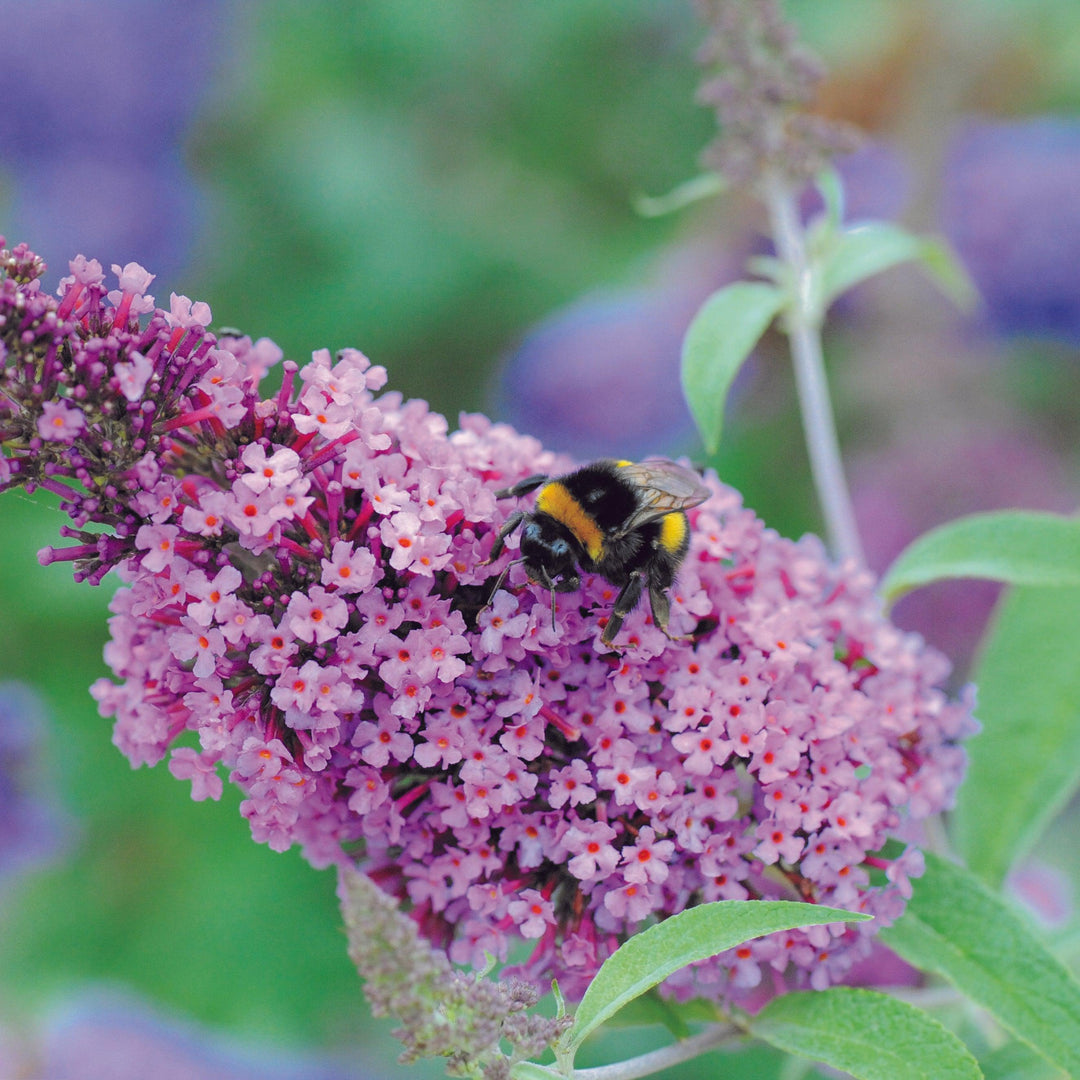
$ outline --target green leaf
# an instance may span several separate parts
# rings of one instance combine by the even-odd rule
[[[722,430],[724,406],[729,388],[739,369],[784,304],[787,295],[773,285],[760,282],[737,282],[714,293],[702,306],[687,331],[682,350],[682,382],[684,393],[707,450],[713,454],[718,449]]]
[[[946,241],[942,239],[923,237],[921,241],[921,250],[919,256],[923,268],[943,293],[963,312],[971,312],[980,304],[980,297],[977,288],[957,255]]]
[[[881,992],[847,987],[837,987],[826,990],[788,994],[772,1000],[750,1022],[750,1033],[783,1050],[844,1070],[860,1080],[980,1080],[982,1075],[976,1061],[961,1040],[920,1009]]]
[[[665,195],[652,197],[641,195],[634,200],[634,207],[639,214],[645,217],[656,217],[668,214],[700,200],[723,193],[729,185],[719,173],[705,173],[680,184]]]
[[[511,1070],[511,1077],[515,1080],[563,1080],[564,1074],[553,1066],[545,1066],[526,1061],[515,1064]]]
[[[1021,1042],[1012,1041],[979,1059],[985,1080],[1068,1080],[1065,1074],[1051,1065]]]
[[[685,910],[633,936],[605,961],[583,997],[562,1047],[570,1056],[587,1035],[630,1001],[657,985],[680,968],[766,934],[802,926],[865,920],[868,915],[812,904],[787,901],[756,901],[718,901]]]
[[[843,222],[845,198],[842,178],[836,169],[831,167],[822,171],[815,179],[815,185],[822,197],[824,205],[824,217],[826,222],[835,229],[840,228]]]
[[[780,259],[773,256],[750,256],[746,262],[746,267],[752,274],[765,279],[783,289],[789,289],[791,278],[791,270],[789,264]]]
[[[882,222],[868,222],[836,231],[823,255],[821,268],[823,305],[827,307],[834,299],[856,284],[904,262],[918,261],[942,290],[963,310],[970,310],[977,301],[977,293],[965,270],[943,241],[916,236],[893,224]]]
[[[1016,588],[1001,599],[974,675],[978,691],[977,713],[983,731],[968,742],[969,768],[951,824],[954,843],[971,870],[992,885],[1000,883],[1014,862],[1033,844],[1043,829],[1080,789],[1080,587],[1042,588]]]
[[[1019,917],[971,873],[939,857],[927,854],[926,874],[914,883],[914,893],[901,920],[881,933],[882,940],[907,961],[924,970],[939,972],[973,1001],[991,1013],[1003,1027],[1071,1076],[1080,1076],[1080,985]]]
[[[888,603],[908,591],[936,580],[952,578],[982,578],[1024,585],[1080,585],[1080,519],[1051,514],[1023,511],[1000,511],[963,517],[931,530],[919,537],[900,553],[882,578],[881,590]]]

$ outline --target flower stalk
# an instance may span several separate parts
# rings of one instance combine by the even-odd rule
[[[798,398],[812,475],[821,508],[830,549],[838,560],[852,560],[864,566],[865,560],[851,499],[844,472],[825,370],[821,337],[822,308],[817,281],[808,256],[804,233],[791,184],[776,172],[771,172],[763,178],[762,191],[778,255],[789,269],[791,294],[784,321],[790,344]]]
[[[651,1052],[608,1065],[575,1070],[573,1074],[573,1080],[638,1080],[690,1060],[727,1043],[740,1034],[739,1029],[732,1023],[716,1023],[697,1034]]]
[[[698,0],[709,31],[698,56],[708,70],[697,99],[715,110],[719,132],[703,153],[703,162],[735,186],[749,190],[764,203],[770,220],[772,235],[790,293],[784,321],[791,345],[796,385],[813,479],[817,491],[831,551],[836,558],[861,566],[865,562],[843,470],[825,375],[820,334],[824,310],[815,269],[810,259],[795,197],[809,181],[818,176],[836,154],[850,151],[856,144],[855,131],[809,110],[824,71],[817,59],[800,45],[777,0]]]

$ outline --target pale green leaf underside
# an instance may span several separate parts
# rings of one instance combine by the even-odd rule
[[[650,196],[640,195],[634,201],[635,210],[644,217],[654,217],[666,215],[706,198],[714,196],[725,191],[728,185],[724,178],[717,173],[710,172],[697,176],[678,185],[666,194],[659,196]]]
[[[954,842],[972,871],[994,886],[1000,883],[1014,863],[1080,788],[1080,587],[1016,587],[1001,600],[973,677],[978,691],[977,715],[984,729],[967,743],[969,769],[951,822]]]
[[[514,1065],[511,1071],[511,1077],[515,1080],[555,1080],[563,1075],[556,1068],[544,1066],[531,1062],[521,1062]]]
[[[766,934],[798,927],[844,921],[863,921],[867,915],[812,904],[787,901],[719,901],[688,909],[630,938],[602,966],[583,997],[563,1045],[571,1054],[587,1035],[630,1001],[657,985],[680,968]]]
[[[972,874],[939,857],[927,854],[926,874],[914,883],[914,895],[900,921],[880,934],[887,945],[918,968],[940,973],[971,999],[991,1013],[1007,1030],[1071,1076],[1080,1076],[1080,985],[1017,915]]]
[[[724,408],[729,389],[740,368],[785,302],[785,294],[774,285],[762,282],[736,282],[717,291],[703,305],[687,330],[682,349],[682,383],[685,396],[706,448],[712,454],[718,449],[722,432]]]
[[[1080,585],[1080,519],[1052,514],[1024,511],[1001,511],[977,514],[957,519],[924,533],[902,551],[886,572],[881,583],[882,594],[888,603],[912,589],[943,579],[968,578],[990,579],[1019,585]]]
[[[946,244],[940,240],[916,236],[893,224],[884,222],[868,222],[843,229],[834,235],[822,259],[821,274],[821,294],[825,307],[851,287],[875,275],[904,262],[918,261],[939,287],[963,310],[970,310],[977,301],[977,293],[966,272]]]
[[[822,197],[824,204],[824,219],[828,226],[835,229],[840,228],[844,215],[844,205],[845,201],[843,183],[837,170],[831,167],[824,170],[815,180],[815,185]]]
[[[982,1076],[976,1061],[961,1041],[928,1014],[905,1002],[876,991],[846,987],[837,987],[826,990],[789,994],[773,1000],[752,1019],[750,1030],[754,1035],[783,1050],[824,1063],[852,1074],[859,1080],[978,1080]]]

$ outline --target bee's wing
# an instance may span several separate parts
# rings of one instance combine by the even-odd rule
[[[689,509],[705,501],[712,493],[692,470],[662,458],[651,458],[638,463],[630,463],[618,466],[620,475],[632,482],[639,493],[640,504],[617,534],[624,535],[646,523],[670,512]]]

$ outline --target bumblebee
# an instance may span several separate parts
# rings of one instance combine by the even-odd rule
[[[688,549],[690,532],[686,511],[702,503],[711,493],[694,472],[666,459],[652,458],[639,463],[602,459],[556,479],[537,474],[495,494],[497,498],[518,497],[539,489],[533,510],[513,512],[498,534],[486,563],[494,561],[504,549],[506,538],[524,523],[520,541],[520,559],[530,580],[550,590],[554,626],[556,592],[570,592],[580,587],[580,571],[597,573],[620,589],[600,640],[609,646],[628,614],[636,607],[647,585],[654,622],[668,636],[670,605],[667,592]],[[499,590],[513,562],[504,569],[490,595]]]

